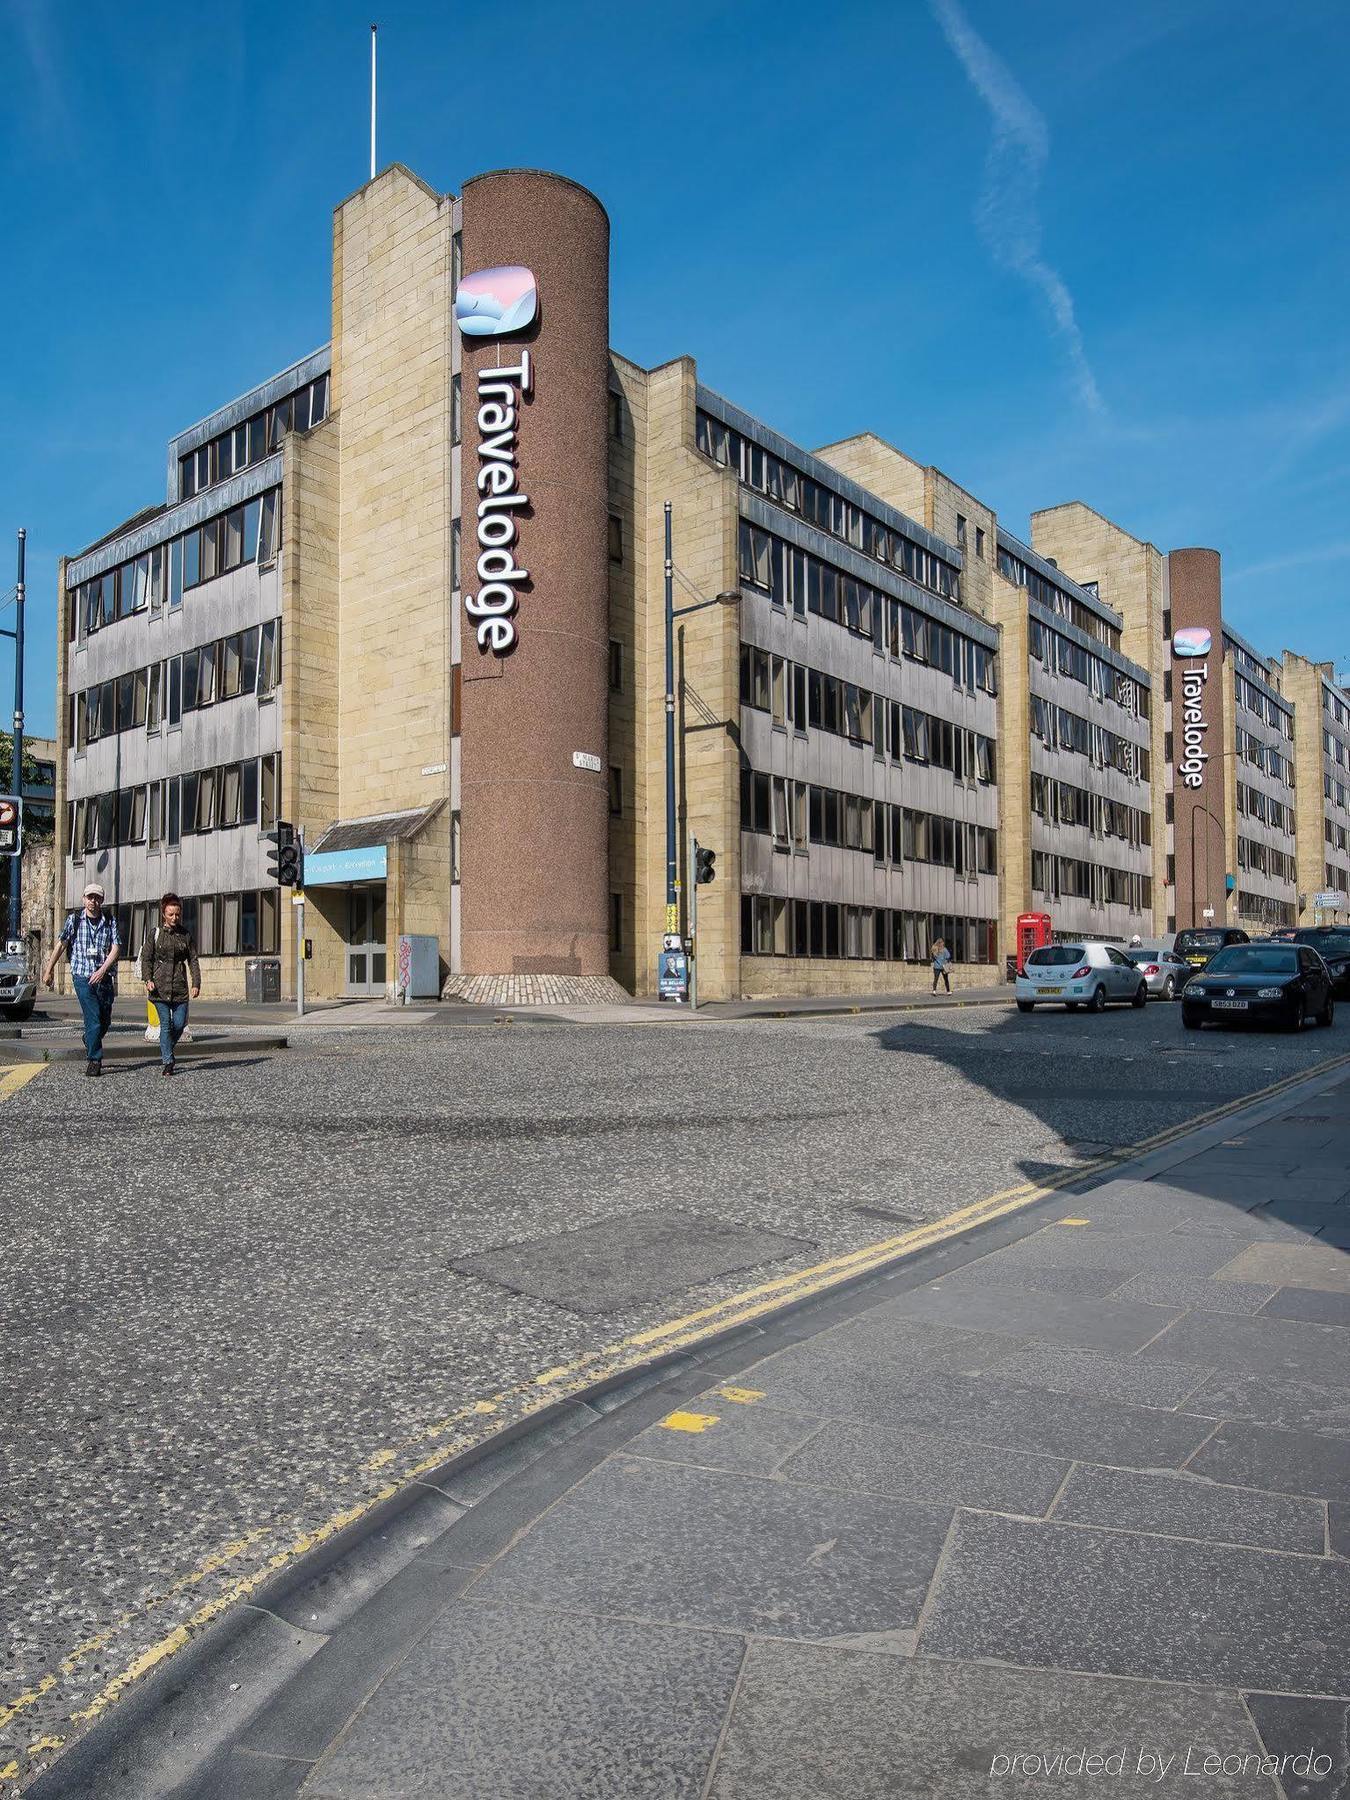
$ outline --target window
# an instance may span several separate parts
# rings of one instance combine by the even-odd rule
[[[274,561],[280,545],[281,529],[281,494],[279,489],[274,489],[263,495],[258,544],[258,561],[261,566]]]
[[[458,518],[452,522],[451,535],[451,558],[450,581],[452,591],[460,591],[462,587],[462,567],[461,522]]]
[[[985,555],[985,532],[983,528],[977,526],[975,536],[975,553],[977,558],[983,560]]]
[[[264,623],[260,629],[257,677],[257,691],[260,696],[272,693],[280,682],[280,620],[272,620]]]
[[[608,647],[608,685],[611,692],[619,693],[623,691],[623,676],[624,668],[623,645],[619,640],[610,639]]]
[[[457,810],[451,814],[451,884],[458,884],[461,880],[461,814]]]
[[[240,765],[239,824],[257,826],[259,815],[258,760],[251,757]]]
[[[623,949],[623,899],[621,893],[611,893],[609,897],[610,903],[609,948],[611,953],[620,953]]]
[[[612,816],[621,816],[623,811],[623,793],[622,770],[619,766],[610,765],[608,771],[608,783],[609,811]]]
[[[612,512],[608,517],[608,552],[610,563],[622,563],[624,559],[622,518]]]
[[[227,829],[238,825],[241,821],[240,809],[242,780],[240,763],[226,765],[221,774],[218,821],[220,828]]]
[[[259,824],[265,830],[269,830],[275,826],[277,815],[277,757],[271,755],[260,758],[261,798]]]
[[[462,443],[462,375],[454,374],[451,383],[451,399],[450,440],[453,447]]]
[[[235,635],[223,640],[221,655],[221,699],[228,699],[236,697],[241,693],[242,673],[242,635]]]
[[[959,548],[964,549],[967,543],[967,520],[966,516],[958,512],[956,516],[956,541]]]

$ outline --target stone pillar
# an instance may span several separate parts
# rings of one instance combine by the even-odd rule
[[[595,196],[564,177],[510,169],[466,181],[462,199],[463,279],[494,269],[528,269],[536,279],[537,311],[532,321],[497,335],[462,335],[463,723],[461,741],[462,883],[462,968],[466,975],[608,976],[607,648],[608,644],[608,218]],[[479,506],[492,493],[491,440],[515,470],[514,490],[525,502],[498,513],[517,525],[508,560],[478,540]],[[509,615],[489,612],[505,599],[491,581],[511,559],[526,579],[507,577],[517,598]],[[520,376],[493,377],[488,371],[519,369],[528,352],[528,393]],[[515,406],[500,390],[514,388]]]
[[[1225,925],[1228,915],[1225,877],[1228,871],[1225,776],[1231,752],[1231,717],[1225,705],[1220,559],[1218,551],[1197,548],[1172,551],[1168,557],[1172,639],[1167,649],[1171,672],[1176,900],[1177,929]],[[1214,909],[1211,920],[1204,917],[1206,907]]]

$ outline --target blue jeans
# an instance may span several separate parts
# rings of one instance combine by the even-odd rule
[[[152,995],[151,1002],[155,1008],[159,1023],[161,1059],[166,1066],[173,1063],[175,1047],[186,1026],[189,1003],[186,999],[172,1004]]]
[[[101,1063],[103,1040],[110,1023],[115,994],[112,978],[108,974],[94,987],[87,977],[77,975],[72,977],[83,1020],[86,1055],[90,1062]]]

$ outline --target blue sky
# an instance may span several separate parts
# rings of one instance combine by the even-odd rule
[[[596,189],[613,219],[612,342],[641,363],[691,352],[705,380],[807,446],[871,428],[975,490],[1022,536],[1031,510],[1078,497],[1163,547],[1200,543],[1224,552],[1226,613],[1263,650],[1290,646],[1350,666],[1350,138],[1341,75],[1350,56],[1350,10],[1338,1],[1142,0],[1083,8],[1079,0],[841,0],[829,9],[788,0],[516,4],[492,10],[381,1],[381,162],[399,159],[445,190],[479,169],[514,163],[557,168]],[[14,528],[29,530],[29,729],[52,727],[56,561],[162,494],[167,437],[328,337],[331,208],[366,177],[368,10],[334,3],[89,6],[9,0],[0,24],[8,86],[0,133],[5,254],[0,296],[0,589],[9,584]],[[0,642],[0,717],[8,718],[9,644]]]

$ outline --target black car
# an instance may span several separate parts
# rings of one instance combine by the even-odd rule
[[[1278,933],[1279,941],[1305,944],[1317,951],[1331,974],[1333,993],[1342,997],[1350,997],[1350,927],[1321,926],[1295,928]]]
[[[1249,934],[1237,927],[1186,928],[1177,933],[1173,946],[1174,953],[1185,960],[1195,972],[1203,968],[1218,951],[1230,945],[1249,942]]]
[[[1334,1006],[1330,976],[1317,951],[1303,944],[1248,943],[1217,949],[1205,968],[1190,979],[1182,993],[1183,1025],[1197,1030],[1204,1022],[1277,1024],[1298,1032],[1310,1016],[1325,1027],[1333,1024]]]

